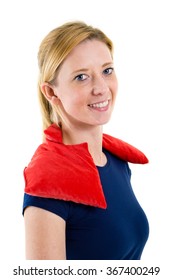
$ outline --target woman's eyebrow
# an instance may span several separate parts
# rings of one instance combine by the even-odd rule
[[[85,72],[89,70],[88,68],[81,68],[79,69],[78,69],[74,71],[71,73],[72,75],[80,72]]]
[[[102,65],[102,67],[109,66],[109,65],[113,65],[113,61],[109,61],[111,62],[107,62]]]
[[[86,68],[82,68],[78,69],[72,72],[72,75],[80,72],[86,72],[90,69]],[[102,65],[102,67],[108,66],[109,65],[113,65],[113,62],[111,61],[109,62],[107,62]]]

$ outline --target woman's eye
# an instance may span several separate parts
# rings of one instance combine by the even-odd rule
[[[75,80],[80,81],[84,81],[87,77],[88,76],[84,74],[80,74],[76,76],[75,79]]]
[[[112,73],[114,69],[111,67],[107,68],[102,72],[107,75],[113,74]]]

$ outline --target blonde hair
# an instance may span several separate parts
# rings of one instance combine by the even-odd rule
[[[45,82],[52,84],[56,78],[57,72],[60,66],[69,53],[71,52],[73,48],[83,41],[89,39],[89,40],[96,39],[100,41],[105,43],[108,47],[113,56],[113,44],[111,40],[100,30],[91,26],[90,26],[83,22],[79,21],[75,21],[73,22],[68,22],[58,27],[50,32],[43,40],[40,45],[38,55],[39,76],[38,83],[38,93],[40,106],[42,117],[43,130],[47,128],[50,124],[54,123],[58,124],[60,119],[62,119],[61,114],[57,107],[58,106],[51,105],[44,95],[41,90],[41,85]]]

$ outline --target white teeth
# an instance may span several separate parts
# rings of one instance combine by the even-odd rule
[[[108,99],[107,101],[99,103],[91,104],[88,106],[95,108],[102,108],[107,106],[108,104]]]

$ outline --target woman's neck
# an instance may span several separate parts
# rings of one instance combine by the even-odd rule
[[[102,150],[102,136],[103,138],[102,126],[92,127],[86,129],[70,127],[69,128],[62,126],[63,143],[67,145],[72,145],[84,143],[87,143],[89,151],[94,161],[95,165],[99,166],[103,166],[105,165],[107,160],[105,155]]]

